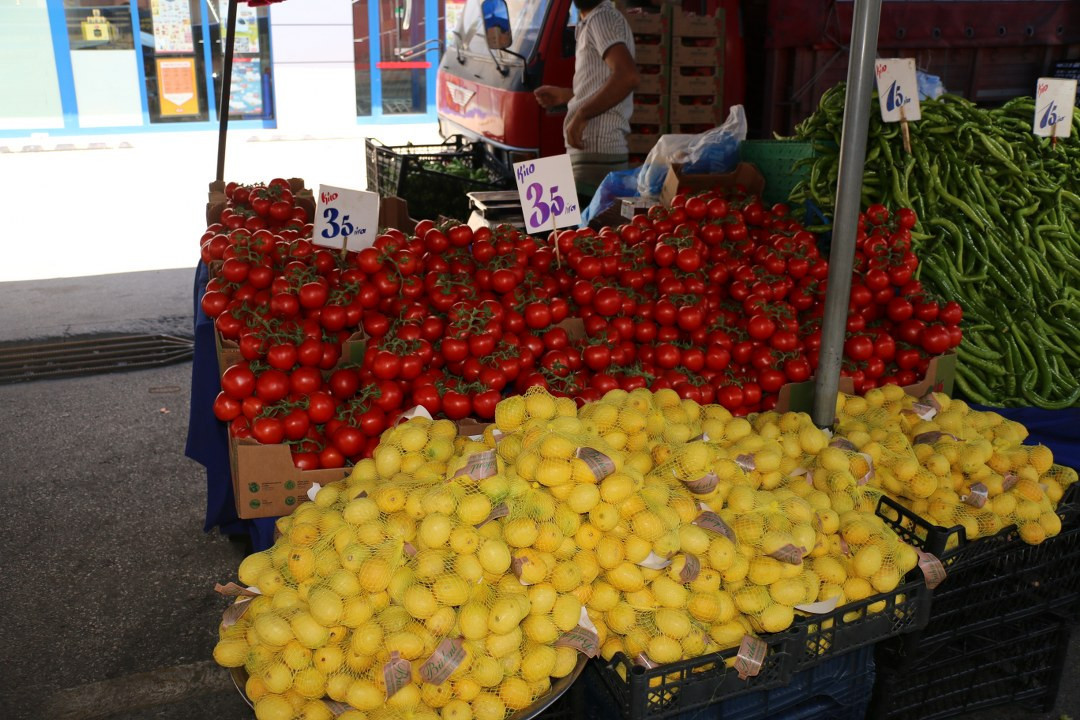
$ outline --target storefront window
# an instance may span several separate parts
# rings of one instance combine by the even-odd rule
[[[70,46],[72,51],[93,50],[131,50],[134,46],[130,8],[128,0],[65,0],[64,5]]]
[[[432,64],[427,58],[427,51],[433,45],[425,45],[428,33],[424,0],[356,0],[353,4],[354,51],[357,116],[371,116],[373,107],[380,108],[382,115],[422,114],[427,112],[427,85]],[[377,41],[372,68],[372,41]],[[434,39],[442,34],[439,30]]]
[[[352,4],[354,42],[353,46],[356,89],[356,113],[358,117],[367,117],[372,115],[371,63],[370,61],[371,43],[367,0],[358,0]]]
[[[142,126],[143,122],[143,102],[140,90],[141,80],[135,39],[139,31],[133,27],[131,6],[127,0],[65,0],[64,6],[79,127],[85,128]]]
[[[241,2],[237,4],[237,17],[235,34],[233,68],[230,92],[230,118],[241,119],[274,119],[272,71],[268,10],[264,7],[256,8]],[[219,103],[224,57],[224,43],[227,27],[228,0],[208,0],[211,15],[210,32],[212,45],[215,51],[213,57],[214,97],[215,107]]]
[[[206,100],[206,87],[203,48],[201,7],[198,0],[138,0],[138,6],[149,118],[152,123],[198,122],[210,120]]]

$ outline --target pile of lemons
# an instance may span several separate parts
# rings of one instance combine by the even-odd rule
[[[839,436],[817,428],[806,414],[770,412],[738,419],[719,406],[701,406],[670,391],[613,391],[583,408],[536,388],[498,403],[494,423],[476,436],[461,436],[452,422],[414,418],[386,431],[372,458],[276,523],[280,536],[272,549],[245,558],[238,571],[244,592],[223,620],[214,656],[222,666],[244,669],[257,720],[383,719],[502,720],[550,691],[552,680],[572,674],[582,654],[609,658],[620,652],[641,664],[661,665],[737,646],[745,636],[785,631],[801,615],[820,613],[897,588],[919,559],[874,512],[881,493],[893,494],[931,517],[974,518],[1020,519],[1023,537],[1033,543],[1056,533],[1051,506],[1074,476],[1055,466],[1046,449],[1024,447],[1022,428],[940,397],[933,413],[892,387],[839,401]],[[982,513],[958,499],[968,484],[982,481],[991,489]],[[920,497],[919,472],[932,474],[934,487]],[[993,481],[1015,473],[1016,484]],[[880,612],[884,599],[862,610]]]
[[[1054,464],[1051,451],[1044,445],[1023,446],[1028,430],[994,412],[973,411],[965,402],[936,394],[920,401],[888,387],[869,391],[865,397],[841,396],[838,403],[839,432],[873,463],[871,483],[931,523],[945,527],[962,526],[968,541],[993,535],[1015,524],[1023,541],[1036,545],[1061,532],[1061,522],[1054,510],[1068,487],[1078,479],[1074,469]]]

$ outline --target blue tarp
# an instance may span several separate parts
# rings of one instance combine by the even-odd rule
[[[204,531],[208,532],[218,526],[221,532],[230,535],[249,535],[255,552],[266,549],[273,545],[274,518],[247,520],[237,518],[229,464],[227,426],[214,417],[212,405],[221,388],[215,345],[213,321],[201,310],[201,301],[209,275],[208,267],[201,261],[196,271],[194,289],[194,352],[193,356],[189,423],[185,452],[186,456],[203,465],[207,472],[207,504]]]
[[[1072,408],[1061,410],[1045,410],[1037,408],[996,408],[971,405],[976,409],[996,412],[1007,418],[1023,424],[1030,432],[1025,444],[1045,444],[1054,454],[1054,462],[1080,470],[1080,408]]]

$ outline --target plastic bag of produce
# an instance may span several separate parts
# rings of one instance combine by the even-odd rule
[[[591,202],[582,214],[582,227],[586,226],[594,218],[605,211],[615,203],[618,198],[638,196],[637,183],[641,168],[633,168],[631,169],[611,172],[606,176],[593,196]]]
[[[726,120],[721,126],[697,135],[671,134],[662,136],[646,158],[638,178],[637,188],[640,195],[658,195],[661,189],[671,163],[685,164],[684,171],[692,173],[722,173],[731,171],[738,162],[738,144],[746,138],[747,128],[745,114],[741,104],[732,107]]]
[[[940,77],[919,71],[917,71],[917,84],[920,101],[924,101],[938,98],[945,94],[946,90]]]

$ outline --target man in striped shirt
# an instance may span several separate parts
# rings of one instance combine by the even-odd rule
[[[573,0],[582,16],[575,30],[576,43],[575,70],[572,88],[541,86],[534,93],[540,105],[545,108],[568,105],[564,128],[564,138],[571,161],[579,195],[587,202],[609,172],[628,168],[628,154],[626,137],[630,129],[629,121],[632,111],[632,93],[640,81],[634,58],[634,41],[628,23],[610,0]]]

